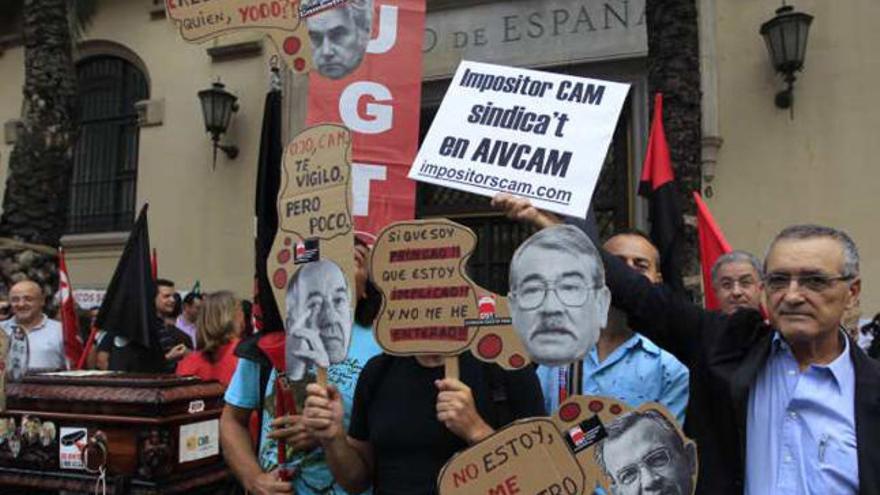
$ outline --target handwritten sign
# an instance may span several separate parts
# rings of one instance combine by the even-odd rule
[[[459,66],[429,131],[409,172],[412,179],[490,197],[503,192],[529,198],[537,207],[572,216],[585,216],[623,104],[629,88],[626,84],[467,61],[463,61]]]
[[[299,134],[289,143],[284,152],[282,181],[277,202],[279,228],[266,266],[276,302],[281,309],[289,339],[286,343],[289,372],[292,365],[299,365],[292,379],[300,379],[309,359],[322,368],[344,360],[350,340],[352,316],[356,305],[353,252],[354,241],[351,217],[351,135],[347,128],[337,125],[325,124],[308,128]],[[296,359],[291,362],[291,351]]]
[[[548,495],[564,494],[569,495],[586,493],[587,479],[582,468],[571,454],[553,422],[546,418],[533,418],[518,421],[498,431],[478,444],[454,456],[441,470],[438,480],[439,494],[444,495],[506,495],[525,494]]]
[[[213,0],[209,1],[185,0],[165,0],[166,10],[169,19],[178,25],[181,37],[186,41],[192,43],[200,43],[223,35],[247,31],[261,32],[268,35],[280,56],[291,69],[298,72],[306,72],[311,66],[311,52],[305,24],[300,18],[300,0]]]
[[[383,296],[383,305],[374,327],[377,341],[386,352],[397,355],[436,354],[453,356],[470,349],[476,357],[488,362],[495,362],[505,368],[517,370],[529,363],[521,343],[512,329],[507,299],[477,285],[466,275],[466,264],[477,243],[477,236],[468,228],[446,219],[399,222],[389,225],[379,234],[371,255],[371,272],[375,283]]]
[[[644,469],[651,471],[653,485],[665,489],[664,493],[694,494],[696,485],[698,460],[695,444],[685,437],[672,415],[658,403],[648,403],[634,409],[612,398],[591,396],[574,396],[563,402],[550,418],[531,418],[516,422],[453,457],[439,473],[438,486],[440,495],[486,494],[491,495],[522,493],[576,495],[592,493],[597,483],[609,493],[630,493],[620,488],[638,487]]]

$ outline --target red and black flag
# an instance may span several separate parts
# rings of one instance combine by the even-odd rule
[[[694,191],[693,195],[697,206],[697,226],[699,242],[699,247],[705,298],[705,307],[709,310],[716,310],[719,306],[712,284],[711,269],[717,259],[724,254],[731,252],[732,248],[726,240],[720,228],[715,221],[706,205],[698,192]]]
[[[649,212],[651,223],[651,239],[660,252],[661,262],[661,270],[664,282],[678,292],[685,293],[681,275],[682,270],[679,255],[683,247],[684,231],[680,201],[671,162],[669,150],[662,122],[662,94],[658,92],[655,96],[654,110],[647,151],[640,181],[639,194],[649,199]]]
[[[261,331],[284,330],[283,321],[273,295],[272,289],[267,273],[267,260],[278,228],[277,199],[281,178],[281,164],[283,151],[282,136],[282,94],[280,89],[279,76],[273,71],[273,87],[268,93],[265,100],[259,155],[255,200],[255,263],[253,312],[256,330]]]

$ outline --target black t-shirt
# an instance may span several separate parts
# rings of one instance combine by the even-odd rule
[[[439,471],[452,455],[468,446],[466,442],[449,431],[436,417],[436,399],[438,393],[434,381],[444,377],[444,367],[428,368],[422,366],[412,357],[377,356],[371,359],[361,372],[355,391],[349,431],[351,438],[371,443],[375,462],[373,493],[377,495],[415,495],[436,493],[436,481]],[[497,371],[490,379],[489,364],[481,363],[468,353],[460,356],[460,380],[471,388],[478,411],[483,419],[494,428],[500,427],[498,417],[504,414],[498,410],[507,407],[512,420],[545,415],[541,388],[532,367],[512,372]],[[506,398],[503,407],[492,401],[490,390],[504,387]],[[490,384],[490,380],[502,380],[502,385]]]

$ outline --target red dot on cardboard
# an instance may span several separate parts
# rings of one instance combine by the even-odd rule
[[[294,69],[297,71],[302,71],[305,69],[306,63],[305,59],[301,58],[296,58],[293,63]]]
[[[601,401],[595,400],[594,400],[589,403],[588,407],[591,412],[596,413],[600,412],[604,409],[604,405]]]
[[[284,52],[288,55],[293,55],[299,52],[302,44],[299,38],[295,36],[291,36],[286,38],[283,43],[283,48]]]
[[[580,406],[576,403],[569,403],[564,405],[559,409],[558,414],[559,418],[565,422],[569,422],[573,421],[580,416],[581,412]]]
[[[517,369],[521,368],[526,364],[525,358],[521,355],[516,353],[509,357],[508,363],[511,367]]]
[[[277,260],[279,264],[286,264],[290,261],[291,255],[291,251],[287,249],[283,249],[285,250],[280,251],[277,256]]]
[[[273,285],[278,289],[285,289],[287,282],[287,271],[283,268],[278,268],[273,275]]]
[[[502,339],[496,334],[488,334],[481,338],[477,346],[477,351],[480,357],[487,359],[492,359],[496,357],[501,353],[503,346]]]

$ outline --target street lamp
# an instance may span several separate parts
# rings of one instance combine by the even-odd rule
[[[809,28],[814,16],[799,12],[795,12],[792,6],[784,5],[776,10],[775,17],[761,25],[760,33],[764,38],[774,69],[781,74],[788,87],[775,96],[775,105],[780,108],[790,108],[793,104],[793,84],[796,79],[794,73],[803,69]]]
[[[218,148],[222,151],[231,159],[236,158],[239,152],[238,147],[232,144],[223,145],[219,144],[220,135],[226,132],[233,112],[238,111],[237,97],[225,90],[225,86],[219,80],[213,83],[211,88],[199,91],[198,96],[200,100],[206,131],[210,133],[213,144],[213,163],[215,168]]]

